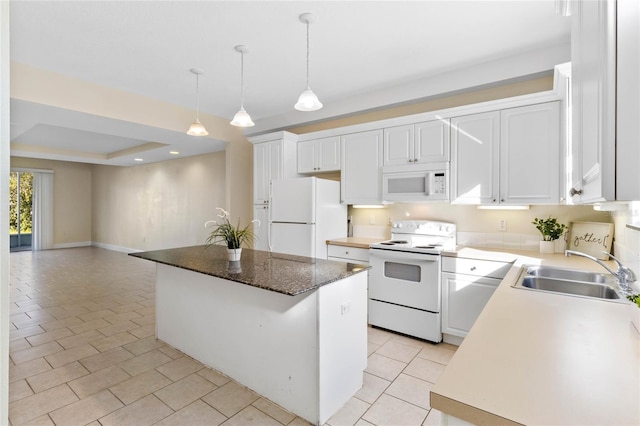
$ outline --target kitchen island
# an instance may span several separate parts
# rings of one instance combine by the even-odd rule
[[[444,424],[461,424],[457,418],[473,424],[588,425],[639,425],[640,420],[640,335],[631,322],[632,314],[637,314],[637,308],[627,304],[513,288],[523,264],[555,266],[600,272],[605,272],[598,264],[582,257],[566,257],[560,254],[546,255],[523,251],[504,252],[464,248],[456,253],[443,253],[444,256],[475,257],[490,260],[517,258],[516,262],[495,292],[446,369],[432,388],[430,397],[431,407],[444,412]]]
[[[222,373],[314,424],[323,424],[360,389],[367,360],[367,279],[366,266],[245,249],[239,262],[226,261],[226,248],[219,246],[196,246],[130,254],[157,263],[156,290],[156,337]]]

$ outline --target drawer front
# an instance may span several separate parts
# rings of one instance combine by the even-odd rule
[[[443,257],[442,262],[442,271],[460,274],[498,278],[503,278],[513,265],[511,263],[495,261],[480,260],[465,258],[447,257]]]
[[[347,259],[364,262],[369,262],[369,250],[362,248],[351,247],[328,244],[328,257],[335,257]]]

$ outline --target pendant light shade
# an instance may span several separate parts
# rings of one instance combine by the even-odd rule
[[[305,111],[313,111],[321,109],[323,105],[310,87],[309,80],[309,24],[315,21],[314,15],[310,13],[304,13],[299,16],[300,21],[306,24],[307,39],[307,48],[306,69],[307,87],[305,91],[303,91],[294,107],[296,110]]]
[[[194,136],[204,136],[208,135],[206,128],[200,123],[199,118],[199,75],[203,74],[203,70],[197,68],[193,68],[189,71],[196,75],[196,114],[194,122],[192,123],[187,132],[187,134]]]
[[[251,119],[250,115],[246,111],[243,106],[244,98],[244,54],[248,52],[247,46],[243,45],[238,45],[234,47],[241,55],[241,103],[239,111],[235,115],[233,119],[230,123],[231,125],[239,127],[249,127],[254,126],[254,122]]]

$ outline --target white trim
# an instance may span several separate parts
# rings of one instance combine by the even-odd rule
[[[9,396],[9,303],[9,278],[10,274],[9,265],[9,197],[10,137],[9,133],[10,123],[10,40],[10,1],[0,1],[0,424],[8,424],[9,412],[8,406]]]
[[[124,253],[134,253],[143,251],[143,250],[128,248],[126,247],[109,244],[97,242],[92,242],[91,246],[92,246],[105,249]]]
[[[85,241],[81,242],[74,242],[62,243],[54,244],[52,248],[55,249],[64,249],[69,248],[84,247],[88,247],[93,245],[92,241]]]
[[[10,170],[11,172],[30,173],[49,173],[53,174],[54,172],[53,170],[47,169],[24,168],[19,167],[11,167]]]

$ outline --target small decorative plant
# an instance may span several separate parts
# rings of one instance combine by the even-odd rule
[[[546,219],[535,218],[533,222],[532,222],[541,233],[544,241],[553,241],[559,239],[567,228],[567,226],[561,223],[557,222],[556,218],[549,217]]]
[[[256,222],[259,227],[260,223],[258,220],[252,220],[248,225],[243,228],[240,227],[240,221],[235,227],[230,223],[229,218],[230,216],[228,212],[221,208],[216,208],[219,212],[217,216],[221,218],[221,220],[210,220],[205,223],[205,228],[209,227],[209,225],[217,225],[212,230],[206,241],[206,245],[208,246],[222,242],[225,244],[228,249],[239,249],[244,244],[252,242],[255,238],[255,234],[248,228]]]

